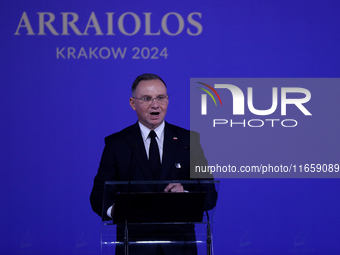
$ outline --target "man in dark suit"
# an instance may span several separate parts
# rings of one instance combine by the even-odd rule
[[[190,131],[167,123],[164,120],[169,102],[169,98],[165,83],[159,76],[152,74],[143,74],[136,78],[132,87],[132,96],[130,100],[130,105],[137,114],[138,119],[137,123],[105,138],[105,146],[96,177],[90,199],[93,210],[105,220],[113,216],[115,199],[114,193],[119,191],[118,188],[110,192],[106,192],[104,204],[103,199],[105,181],[130,181],[153,180],[179,180],[178,182],[165,185],[143,185],[143,187],[133,187],[140,191],[153,192],[186,192],[194,190],[203,190],[207,192],[206,209],[210,209],[215,206],[217,196],[214,186],[208,185],[183,186],[179,181],[190,179],[190,148],[192,148],[195,164],[200,166],[208,165],[199,142],[199,136],[195,133],[191,133],[192,140],[190,145]],[[130,254],[197,254],[196,245],[182,243],[195,240],[194,225],[162,226],[155,226],[135,227],[129,228],[130,240],[141,238],[145,240],[158,238],[160,240],[171,239],[182,242],[181,246],[149,245],[133,247],[129,250]],[[117,225],[117,239],[122,238],[124,231],[122,226]],[[118,248],[115,252],[123,254],[123,250]]]

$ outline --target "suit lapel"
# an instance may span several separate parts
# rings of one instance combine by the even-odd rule
[[[176,154],[180,139],[181,139],[169,126],[166,122],[165,124],[164,133],[164,137],[163,154],[161,172],[160,176],[160,180],[164,180],[168,174],[169,171],[171,167],[171,164],[174,164],[174,158]]]
[[[153,180],[153,178],[146,152],[140,129],[138,123],[136,123],[136,124],[132,126],[131,131],[126,137],[128,142],[132,149],[133,156],[137,163],[140,167],[144,174],[146,180]],[[135,167],[134,170],[136,169]]]

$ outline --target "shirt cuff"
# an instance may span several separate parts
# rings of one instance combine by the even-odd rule
[[[112,208],[114,206],[110,206],[107,211],[107,216],[111,218],[112,218],[111,214]]]

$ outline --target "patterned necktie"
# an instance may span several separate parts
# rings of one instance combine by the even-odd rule
[[[160,159],[160,155],[158,146],[157,142],[155,138],[156,136],[156,134],[152,129],[149,134],[149,136],[151,139],[149,151],[149,161],[152,173],[155,180],[158,180],[160,176],[160,170],[161,166]]]

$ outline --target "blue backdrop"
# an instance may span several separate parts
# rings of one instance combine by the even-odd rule
[[[1,254],[100,254],[100,218],[90,209],[89,196],[104,144],[104,137],[136,122],[136,117],[128,103],[131,84],[137,75],[147,72],[157,73],[167,82],[170,102],[166,121],[189,129],[189,86],[191,77],[233,77],[237,78],[272,77],[340,77],[339,22],[340,2],[331,0],[267,1],[257,0],[205,1],[197,0],[162,2],[153,0],[149,1],[73,1],[5,0],[0,3],[1,48],[1,91],[0,95],[1,119],[1,166]],[[340,190],[338,179],[228,179],[221,182],[214,234],[215,254],[340,254],[339,198]],[[310,135],[327,134],[327,127],[333,123],[331,118],[320,130]],[[339,146],[325,146],[324,153],[339,151]],[[333,120],[339,121],[339,115],[334,115]],[[326,138],[338,140],[339,137]]]

